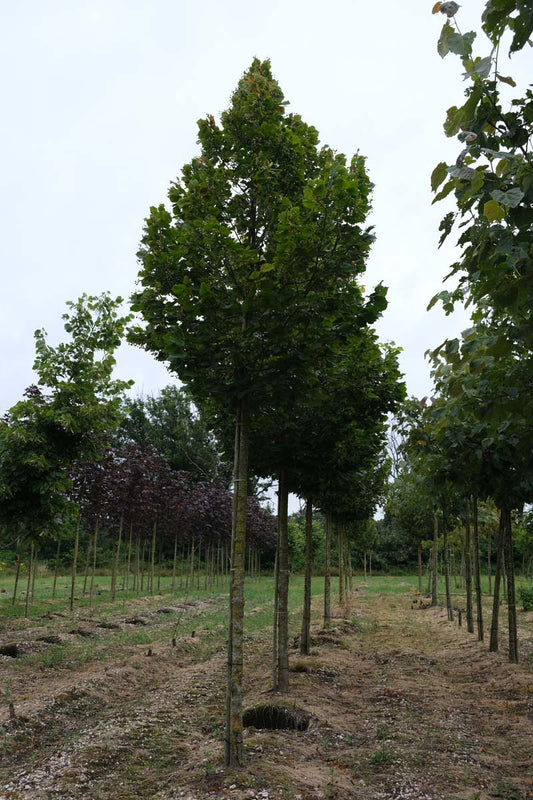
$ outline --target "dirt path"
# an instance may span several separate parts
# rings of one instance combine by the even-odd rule
[[[142,800],[194,800],[230,798],[234,800],[333,800],[449,800],[533,799],[533,672],[531,666],[506,664],[504,655],[490,654],[463,630],[449,623],[441,610],[413,610],[409,590],[399,595],[373,596],[361,590],[354,594],[326,633],[315,629],[311,657],[301,658],[295,648],[291,656],[291,691],[285,702],[311,712],[311,726],[304,731],[246,729],[247,766],[241,770],[221,770],[225,672],[225,651],[209,631],[200,629],[179,639],[174,648],[163,634],[150,649],[144,643],[76,671],[37,666],[21,679],[15,659],[2,657],[0,666],[3,683],[10,682],[16,717],[10,720],[7,699],[2,709],[3,749],[0,800]],[[270,632],[264,630],[247,641],[246,704],[281,701],[268,692]],[[160,615],[156,623],[162,631],[172,624]]]

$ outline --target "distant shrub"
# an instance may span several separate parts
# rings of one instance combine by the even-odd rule
[[[524,611],[533,611],[533,586],[526,587],[524,586],[519,589],[519,595]]]

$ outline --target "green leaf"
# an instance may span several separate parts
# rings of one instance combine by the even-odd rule
[[[510,208],[514,208],[518,206],[524,197],[524,192],[517,187],[516,187],[504,192],[497,190],[491,191],[491,197],[498,202]]]
[[[453,31],[447,38],[447,45],[450,51],[460,56],[465,57],[471,55],[473,42],[476,36],[476,32],[469,32],[463,35]]]
[[[440,162],[433,171],[431,175],[431,188],[434,193],[438,187],[446,178],[448,174],[448,170],[446,162]]]
[[[438,202],[446,197],[452,192],[456,185],[455,181],[452,179],[445,184],[443,188],[435,197],[432,203]]]
[[[518,16],[512,18],[509,22],[509,26],[514,31],[514,35],[509,52],[509,54],[521,50],[531,37],[533,33],[533,9],[530,3],[523,2],[519,4],[519,11]]]
[[[461,180],[472,180],[476,175],[476,170],[470,167],[455,167],[450,173],[452,177]]]
[[[437,48],[439,55],[443,58],[447,55],[450,50],[448,43],[449,36],[455,32],[453,28],[447,20],[443,27],[438,41]]]
[[[488,222],[501,221],[505,216],[505,210],[495,199],[485,202],[483,209],[483,215],[490,221]]]
[[[508,76],[503,76],[498,73],[497,74],[497,79],[500,81],[513,87],[516,87],[516,83],[512,77]]]
[[[439,229],[442,233],[439,242],[439,248],[444,242],[450,233],[452,229],[454,223],[455,217],[455,213],[449,212],[443,219],[439,225]]]
[[[492,65],[492,58],[493,57],[489,56],[484,58],[479,58],[469,66],[465,75],[471,77],[476,75],[484,79],[489,76]]]

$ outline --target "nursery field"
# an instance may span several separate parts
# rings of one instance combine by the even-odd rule
[[[270,704],[270,719],[297,714],[302,730],[247,726],[245,734],[246,767],[223,770],[223,722],[225,707],[227,586],[222,582],[206,591],[201,583],[186,589],[161,581],[161,594],[118,598],[111,604],[108,579],[98,575],[91,602],[80,597],[72,613],[68,604],[68,577],[59,581],[52,601],[50,579],[37,577],[29,619],[23,616],[23,599],[12,605],[9,578],[0,583],[1,800],[136,800],[149,799],[318,800],[323,798],[379,800],[533,799],[533,612],[519,612],[520,665],[507,664],[505,604],[501,605],[501,653],[493,654],[473,636],[418,594],[416,577],[356,579],[346,603],[333,608],[332,627],[322,630],[322,580],[313,582],[312,653],[304,658],[297,651],[303,580],[290,579],[291,687],[284,698],[270,692],[273,582],[269,577],[249,579],[246,586],[245,709]],[[455,587],[454,604],[461,609],[465,600]]]

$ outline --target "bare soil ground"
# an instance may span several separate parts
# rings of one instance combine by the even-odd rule
[[[0,800],[142,800],[217,800],[333,800],[475,800],[529,800],[533,799],[533,615],[521,614],[521,665],[508,665],[505,653],[492,654],[463,628],[447,621],[445,611],[420,607],[407,584],[402,594],[370,595],[362,585],[342,608],[336,608],[331,630],[314,629],[312,655],[304,658],[292,649],[290,694],[282,699],[269,692],[271,631],[263,630],[247,639],[245,705],[267,702],[296,706],[312,714],[308,730],[245,729],[246,767],[234,770],[222,770],[225,663],[223,633],[204,624],[212,607],[226,603],[222,596],[209,602],[163,607],[163,598],[137,602],[136,616],[105,621],[120,627],[98,627],[98,619],[47,618],[29,629],[3,631],[2,642],[15,645],[18,657],[0,655],[0,678],[4,696],[0,711],[2,731]],[[61,653],[73,654],[56,663],[38,656],[59,647]],[[123,634],[138,629],[138,637]],[[142,630],[151,631],[144,642]],[[78,645],[83,639],[83,659]]]

